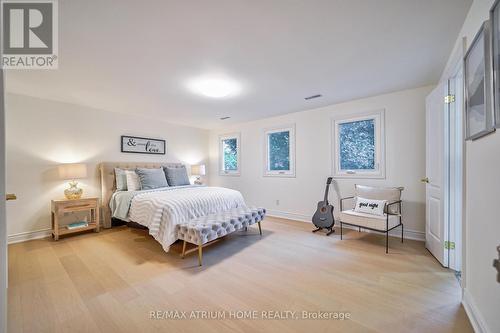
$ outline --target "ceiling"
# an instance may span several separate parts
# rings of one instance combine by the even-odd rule
[[[181,1],[177,0],[92,0],[59,1],[59,70],[8,70],[6,86],[9,92],[73,103],[110,111],[146,115],[172,122],[207,128],[215,128],[234,123],[299,111],[369,96],[436,83],[449,56],[472,0],[242,0]],[[186,87],[189,81],[200,76],[227,77],[241,86],[239,93],[229,97],[217,99],[195,94]],[[303,98],[316,94],[323,97],[307,101]],[[221,121],[226,115],[232,118]]]

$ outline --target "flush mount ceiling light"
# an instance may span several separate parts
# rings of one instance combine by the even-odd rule
[[[188,82],[188,88],[193,92],[207,97],[216,98],[223,98],[232,96],[240,92],[241,86],[236,82],[230,79],[218,77],[201,77],[192,80]]]

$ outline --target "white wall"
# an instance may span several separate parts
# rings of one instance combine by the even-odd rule
[[[465,246],[465,277],[464,304],[477,331],[500,332],[500,285],[496,281],[496,272],[492,265],[492,260],[498,256],[496,246],[500,245],[500,217],[496,211],[499,204],[500,192],[500,131],[473,142],[466,142],[466,197]],[[489,12],[494,0],[475,0],[467,16],[462,29],[457,39],[455,49],[459,49],[463,37],[466,37],[467,45],[471,42],[484,20],[489,19]],[[451,55],[442,79],[446,79],[446,74],[455,60]]]
[[[331,176],[331,118],[335,115],[347,115],[359,112],[385,109],[386,135],[386,179],[338,180],[341,197],[352,195],[354,183],[387,186],[405,186],[403,194],[405,217],[404,224],[409,236],[423,237],[425,222],[425,187],[419,181],[425,174],[425,96],[432,90],[431,86],[387,94],[287,115],[250,122],[210,132],[210,163],[209,174],[210,184],[229,187],[240,190],[248,202],[266,207],[273,214],[309,221],[315,210],[317,202],[322,200],[327,176]],[[289,124],[296,123],[296,178],[263,177],[263,128]],[[232,132],[241,132],[241,176],[218,176],[218,135]],[[334,202],[338,212],[337,195],[331,192],[330,201]],[[276,200],[281,201],[278,206]]]
[[[97,168],[97,164],[104,161],[165,161],[195,164],[207,159],[209,131],[200,129],[170,124],[150,118],[115,113],[69,104],[18,95],[8,94],[6,98],[6,123],[7,175],[6,188],[8,192],[17,194],[19,200],[9,202],[7,213],[8,236],[50,228],[50,200],[63,197],[63,191],[67,184],[57,178],[57,165],[61,163],[88,162],[89,176],[80,182],[86,196],[100,196],[99,174]],[[120,152],[120,135],[133,135],[165,139],[167,144],[167,155],[124,154]]]

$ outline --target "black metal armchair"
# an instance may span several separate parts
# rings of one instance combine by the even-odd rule
[[[358,230],[365,229],[386,234],[386,253],[388,253],[389,239],[389,232],[394,229],[401,226],[401,242],[403,242],[404,236],[404,227],[402,221],[402,202],[401,197],[402,187],[386,188],[355,185],[356,196],[353,196],[340,199],[340,212],[339,216],[340,230],[340,236],[343,240],[343,224],[358,227]],[[382,216],[368,214],[357,212],[352,209],[345,209],[345,203],[348,199],[353,201],[358,197],[367,198],[365,199],[383,200],[387,201],[384,208],[384,215]]]

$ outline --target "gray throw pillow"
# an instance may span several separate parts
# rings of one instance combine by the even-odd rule
[[[140,179],[141,186],[141,190],[147,190],[159,188],[163,187],[167,187],[169,186],[166,179],[165,174],[161,168],[156,169],[148,168],[136,168],[136,172]]]
[[[185,166],[181,166],[183,167],[164,167],[164,170],[169,186],[175,186],[190,185],[190,183]]]
[[[127,191],[127,183],[125,170],[118,168],[114,168],[115,172],[116,188],[117,191]]]

